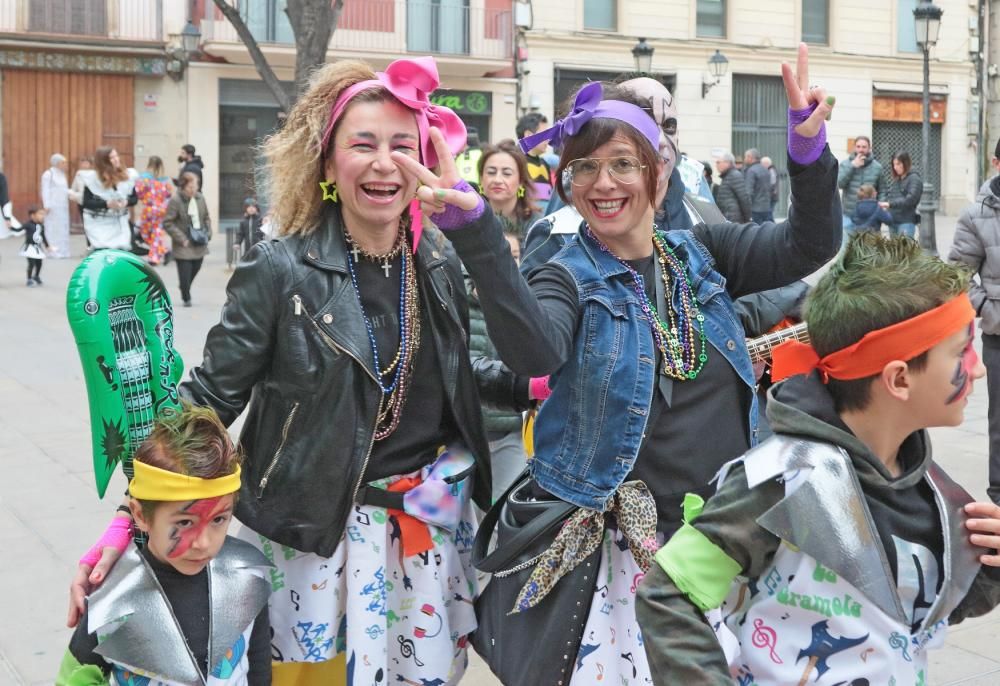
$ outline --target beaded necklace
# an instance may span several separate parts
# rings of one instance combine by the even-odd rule
[[[403,249],[406,245],[405,231],[402,226],[397,243],[391,252],[393,257],[400,255],[401,261],[399,311],[399,327],[400,343],[394,360],[383,370],[380,365],[379,349],[370,320],[364,308],[355,269],[356,256],[354,251],[348,251],[348,264],[352,282],[362,314],[373,354],[378,385],[382,394],[378,408],[374,440],[381,440],[391,435],[398,426],[412,375],[412,369],[420,341],[420,319],[418,289],[415,270],[412,260],[408,259],[409,250]],[[348,243],[357,247],[345,230],[345,238]],[[382,266],[384,270],[389,256],[377,256],[385,261]],[[391,376],[388,383],[385,377]]]
[[[708,349],[704,328],[704,317],[694,296],[685,266],[666,242],[664,233],[653,229],[652,240],[659,263],[663,280],[668,322],[664,322],[646,293],[643,278],[632,266],[612,252],[588,227],[587,234],[598,246],[628,270],[633,280],[632,286],[638,297],[640,306],[649,323],[654,341],[662,356],[662,371],[666,376],[679,380],[694,380],[698,375],[708,360]],[[678,285],[680,313],[673,307],[672,295],[674,282]]]

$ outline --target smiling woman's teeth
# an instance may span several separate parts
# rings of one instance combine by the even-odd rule
[[[598,212],[603,213],[614,213],[621,209],[625,201],[623,198],[618,200],[606,201],[592,201]]]
[[[371,184],[363,184],[362,189],[369,195],[380,197],[388,197],[394,195],[398,190],[400,186],[393,184],[383,184],[373,183]]]

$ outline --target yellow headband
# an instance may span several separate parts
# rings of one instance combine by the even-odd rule
[[[205,479],[180,474],[155,467],[139,461],[133,461],[134,476],[129,485],[129,493],[132,497],[142,500],[164,501],[173,502],[211,498],[239,491],[241,470],[238,464],[235,473],[213,479]]]

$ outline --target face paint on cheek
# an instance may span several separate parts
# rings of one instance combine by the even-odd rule
[[[961,359],[957,365],[951,381],[952,385],[955,387],[955,391],[948,397],[947,404],[953,403],[962,399],[967,395],[971,388],[972,382],[972,373],[979,361],[978,356],[974,348],[972,340],[972,325],[970,325],[970,338],[969,342],[963,351]]]
[[[181,531],[176,526],[171,529],[170,539],[173,543],[167,553],[168,558],[178,557],[187,552],[203,531],[212,521],[218,508],[221,497],[217,497],[193,501],[180,512],[196,515],[199,519],[197,524]]]

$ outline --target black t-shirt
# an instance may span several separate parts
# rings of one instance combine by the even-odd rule
[[[207,568],[195,575],[184,575],[168,564],[159,561],[145,548],[139,552],[148,563],[164,591],[168,602],[202,674],[207,674],[208,647],[210,627],[210,604],[208,572]],[[252,686],[269,685],[271,681],[270,627],[268,609],[266,604],[256,618],[252,629],[248,651],[249,672],[248,683]],[[69,650],[80,664],[96,665],[106,673],[110,673],[110,665],[94,651],[98,644],[96,634],[88,633],[88,615],[84,612],[71,639]],[[140,616],[131,621],[143,621]]]
[[[640,479],[647,484],[657,503],[658,529],[669,537],[680,525],[684,493],[693,492],[708,498],[716,488],[708,483],[724,463],[739,456],[749,449],[748,419],[751,393],[721,353],[709,344],[708,359],[695,381],[673,381],[669,407],[658,382],[655,387],[644,439],[629,479]],[[555,321],[571,310],[565,308],[549,308],[550,324],[556,327],[576,327],[579,316],[578,296],[574,281],[565,269],[554,263],[547,263],[534,271],[530,278],[531,287],[540,298],[554,298],[574,304],[574,321]],[[652,256],[633,262],[632,266],[642,276],[648,297],[655,304],[655,267]],[[659,378],[661,361],[657,350],[657,373]]]
[[[440,364],[434,346],[426,308],[423,304],[427,294],[421,293],[421,337],[399,423],[394,432],[384,439],[375,443],[364,478],[366,482],[381,478],[416,471],[434,460],[438,447],[445,444],[458,433],[445,397]],[[389,277],[384,271],[382,263],[361,258],[354,266],[363,305],[379,350],[379,364],[383,370],[392,362],[399,348],[400,334],[399,312],[401,259],[398,255],[390,264]],[[414,264],[412,256],[408,254],[408,267]],[[391,377],[385,376],[382,383],[391,383]]]
[[[683,499],[686,493],[696,493],[707,500],[716,489],[710,482],[723,464],[749,450],[749,409],[752,398],[736,372],[719,351],[707,341],[708,359],[695,380],[673,381],[669,405],[661,390],[662,356],[657,350],[656,357],[657,377],[644,440],[629,478],[645,481],[657,502],[658,530],[668,537],[681,525]],[[628,263],[643,277],[644,289],[651,303],[656,303],[654,255]],[[666,313],[660,312],[661,319],[667,320]]]

